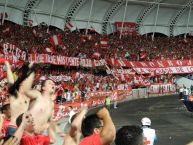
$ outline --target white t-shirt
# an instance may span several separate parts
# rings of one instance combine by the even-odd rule
[[[181,94],[184,90],[185,89],[181,87],[179,90],[179,91]]]
[[[184,95],[189,95],[189,90],[187,89],[188,88],[184,89],[184,93],[183,91]]]
[[[149,127],[144,127],[143,129],[143,133],[146,141],[146,145],[154,145],[155,140],[157,140],[156,134],[154,129],[148,128]]]
[[[69,123],[71,123],[71,120],[72,116],[76,114],[77,113],[73,110],[72,109],[69,113]]]

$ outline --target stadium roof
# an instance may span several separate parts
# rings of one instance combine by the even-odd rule
[[[191,8],[193,4],[193,0],[126,0],[62,0],[0,0],[0,13],[6,12],[9,16],[6,19],[21,25],[27,25],[28,21],[32,20],[34,26],[40,24],[38,23],[44,22],[50,25],[63,29],[65,24],[69,22],[72,22],[74,26],[80,29],[94,27],[98,33],[110,33],[115,30],[113,23],[117,21],[135,22],[139,24],[138,31],[142,34],[154,32],[158,32],[167,35],[177,35],[190,32],[193,27],[193,19],[190,19],[193,15]],[[124,11],[125,13],[125,20],[124,17]]]

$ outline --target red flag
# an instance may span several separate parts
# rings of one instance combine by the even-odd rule
[[[147,53],[145,52],[141,52],[140,55],[140,59],[145,59],[147,57]]]
[[[60,35],[55,35],[51,36],[48,40],[48,42],[49,42],[53,45],[51,46],[62,45],[63,44],[61,39]]]
[[[108,45],[108,39],[106,38],[104,38],[100,40],[101,47],[107,47]]]

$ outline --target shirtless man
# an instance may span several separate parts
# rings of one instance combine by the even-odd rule
[[[21,77],[17,79],[15,83],[14,80],[10,65],[6,60],[5,63],[7,71],[7,79],[10,86],[9,91],[10,96],[9,98],[10,102],[11,118],[10,124],[8,128],[7,135],[8,136],[12,136],[15,131],[17,127],[16,126],[16,120],[19,115],[26,112],[28,109],[30,101],[30,97],[29,99],[25,94],[27,91],[31,89],[34,79],[34,77],[35,75],[33,71],[29,76],[26,74],[30,72],[23,72]],[[32,64],[31,65],[32,67]]]
[[[35,133],[38,134],[45,130],[49,128],[49,135],[51,138],[51,142],[54,142],[55,140],[55,130],[54,132],[55,125],[52,121],[52,116],[54,109],[53,96],[55,95],[55,91],[56,87],[54,82],[52,80],[48,79],[42,82],[41,88],[41,92],[40,92],[37,90],[30,90],[25,94],[28,96],[32,99],[32,103],[31,103],[29,108],[28,113],[32,115],[33,119],[34,129]]]

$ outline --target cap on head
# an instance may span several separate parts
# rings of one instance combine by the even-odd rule
[[[141,121],[142,125],[151,126],[151,120],[147,117],[144,117],[144,119],[143,117]]]

